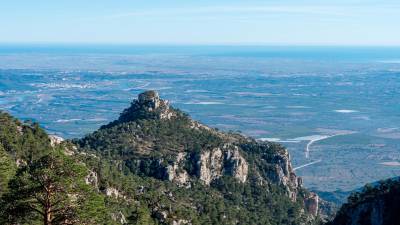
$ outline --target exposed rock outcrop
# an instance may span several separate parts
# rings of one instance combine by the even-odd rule
[[[180,185],[190,185],[189,180],[189,175],[187,172],[187,171],[180,167],[180,164],[184,159],[186,155],[186,153],[178,153],[176,160],[173,164],[168,166],[167,169],[167,176],[168,180],[176,183]]]
[[[199,161],[197,163],[199,167],[198,172],[198,176],[200,180],[204,182],[204,184],[208,185],[214,180],[222,176],[223,164],[223,157],[222,150],[219,148],[215,148],[217,149],[209,150],[200,153]]]
[[[156,110],[155,109],[159,108],[161,102],[158,93],[154,91],[147,91],[138,95],[138,102],[143,106],[148,107],[146,108],[150,111]]]
[[[303,213],[307,213],[306,218],[314,219],[318,214],[318,196],[303,191],[301,178],[297,177],[293,170],[288,151],[281,145],[269,142],[256,140],[237,133],[226,133],[202,124],[192,119],[185,113],[169,105],[168,101],[161,99],[156,91],[146,91],[138,96],[138,99],[133,101],[129,107],[123,111],[118,119],[102,127],[94,133],[85,137],[77,143],[83,149],[92,149],[112,160],[120,161],[120,171],[126,170],[143,177],[150,177],[160,180],[167,180],[176,184],[180,187],[186,187],[188,191],[200,180],[201,187],[209,190],[221,188],[222,185],[231,185],[233,181],[241,184],[237,186],[243,186],[255,184],[265,195],[285,192],[292,202],[304,201]],[[169,211],[164,206],[160,206],[158,211],[160,220],[164,220],[168,217],[163,213]],[[106,195],[118,196],[115,190],[108,190]],[[179,217],[174,219],[188,219]]]
[[[181,220],[174,220],[172,223],[172,225],[182,225],[191,224],[189,220],[179,219]]]
[[[170,103],[166,100],[160,99],[159,94],[155,91],[150,90],[139,94],[138,99],[133,101],[130,107],[124,110],[121,114],[118,120],[117,120],[107,126],[112,126],[116,124],[126,122],[133,121],[139,119],[170,119],[175,116],[175,112],[172,110],[170,110]]]
[[[209,185],[213,181],[224,175],[234,176],[238,181],[243,183],[247,181],[248,171],[248,164],[244,157],[241,155],[238,147],[233,145],[226,144],[222,148],[218,148],[201,152],[197,163],[199,168],[198,169],[198,177],[204,184]]]
[[[116,198],[126,198],[119,190],[113,187],[107,187],[104,191],[104,192],[106,195],[107,196],[108,196]]]
[[[226,160],[228,165],[229,165],[227,169],[227,173],[237,179],[239,182],[244,183],[247,181],[248,173],[248,164],[245,158],[241,155],[239,150],[237,146],[233,146],[233,150],[229,149],[226,154]]]
[[[27,165],[27,162],[25,160],[21,159],[16,159],[16,163],[17,167],[21,167]]]
[[[330,225],[395,225],[400,224],[400,178],[395,178],[393,179],[389,179],[373,185],[368,185],[360,192],[356,192],[349,196],[347,203],[343,205],[332,222],[328,223]]]
[[[318,195],[314,193],[311,193],[304,199],[305,207],[308,213],[314,216],[317,216],[319,211],[319,199]]]
[[[98,176],[96,172],[94,171],[89,171],[89,174],[85,177],[85,181],[87,185],[88,184],[94,187],[98,190]]]
[[[49,135],[50,143],[52,147],[53,147],[62,143],[64,140],[63,138],[55,135]]]
[[[116,213],[112,213],[111,217],[112,219],[113,220],[120,223],[121,224],[127,224],[127,221],[125,215],[120,211]]]
[[[292,201],[296,201],[296,199],[297,193],[299,188],[301,188],[302,182],[301,178],[297,177],[292,168],[289,154],[286,150],[284,153],[276,154],[275,155],[272,160],[271,163],[275,165],[273,170],[268,171],[267,176],[267,177],[275,183],[281,184],[281,185],[285,186],[289,196],[292,200]]]

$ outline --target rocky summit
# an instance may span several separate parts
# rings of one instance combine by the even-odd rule
[[[0,183],[1,214],[0,222],[7,224],[23,224],[27,221],[43,221],[43,217],[50,224],[62,217],[65,223],[78,224],[286,224],[319,224],[321,213],[318,196],[306,190],[302,185],[302,180],[294,173],[288,151],[282,146],[276,143],[261,141],[232,132],[222,132],[192,119],[185,113],[173,107],[155,91],[146,91],[133,100],[129,107],[123,111],[117,119],[103,126],[98,130],[79,139],[67,140],[47,135],[38,124],[23,123],[4,113],[0,113],[0,144],[1,168],[7,168]],[[48,190],[53,187],[57,187],[49,198],[37,200],[38,196],[49,196]],[[52,176],[47,182],[48,187],[42,188],[40,179]],[[66,207],[67,211],[56,211],[60,216],[51,213],[59,207]],[[24,206],[27,201],[36,203],[37,208]],[[74,204],[77,198],[85,204],[81,205]],[[61,203],[56,199],[61,199],[63,206],[53,206]],[[44,208],[46,214],[38,214]],[[25,216],[21,216],[20,211],[24,210]],[[64,190],[61,194],[55,190]],[[75,183],[80,185],[77,190]],[[8,190],[7,183],[11,185]]]
[[[318,197],[315,193],[310,193],[302,187],[302,180],[294,173],[287,150],[279,144],[264,141],[260,141],[235,133],[225,133],[204,125],[192,119],[185,113],[170,106],[168,101],[161,99],[156,91],[147,91],[140,94],[121,114],[118,119],[102,127],[97,131],[75,142],[80,151],[93,153],[112,161],[122,171],[137,176],[156,179],[161,182],[169,182],[180,190],[189,193],[197,191],[215,193],[217,199],[228,208],[233,207],[243,211],[250,210],[249,203],[254,205],[252,211],[266,221],[275,221],[274,215],[265,216],[275,210],[281,210],[288,217],[288,210],[293,212],[293,218],[284,218],[299,223],[313,223],[319,216]],[[192,198],[180,200],[178,204],[184,204],[194,209],[195,213],[199,215],[206,215],[203,204]],[[218,222],[239,221],[236,214],[231,218],[226,216]],[[249,196],[245,197],[240,196],[242,191],[249,188]],[[167,213],[162,221],[167,221],[167,217],[176,217]],[[274,202],[273,197],[281,198],[282,202]],[[189,217],[183,217],[179,219],[191,221]],[[252,215],[249,211],[243,214]],[[152,211],[160,210],[152,207]],[[169,191],[172,196],[177,194]]]
[[[222,132],[192,119],[185,113],[173,107],[155,91],[147,91],[140,94],[118,118],[80,139],[66,140],[46,133],[37,123],[19,121],[5,112],[0,112],[0,224],[57,224],[202,224],[262,224],[319,225],[329,219],[325,213],[329,204],[302,186],[302,179],[296,175],[292,167],[289,153],[284,147],[276,143],[261,141],[233,132]],[[366,186],[362,191],[353,193],[338,212],[335,218],[326,224],[333,225],[397,225],[399,220],[399,178],[385,181]]]
[[[103,128],[107,127],[111,127],[117,124],[122,123],[133,121],[141,119],[169,119],[175,115],[174,111],[170,109],[169,102],[165,100],[160,99],[159,94],[155,91],[147,91],[139,94],[138,99],[133,100],[130,107],[125,109],[120,115],[119,119],[103,127]]]

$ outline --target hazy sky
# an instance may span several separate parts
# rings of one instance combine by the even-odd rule
[[[61,42],[84,43],[151,43],[184,44],[283,44],[328,45],[400,45],[400,0],[260,0],[195,0],[139,0],[34,0],[5,0],[0,3],[0,42]]]

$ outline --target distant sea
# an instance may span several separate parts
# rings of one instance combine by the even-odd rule
[[[5,110],[22,119],[38,121],[51,133],[67,138],[81,137],[115,118],[141,92],[148,89],[158,90],[163,98],[171,100],[173,106],[188,112],[192,117],[210,126],[225,130],[235,130],[258,139],[279,142],[290,150],[296,173],[303,177],[306,187],[324,191],[356,189],[365,183],[400,175],[400,47],[247,46],[178,46],[86,45],[23,45],[1,44],[0,49],[0,109]]]

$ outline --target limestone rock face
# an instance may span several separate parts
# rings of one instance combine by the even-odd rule
[[[159,94],[155,91],[150,90],[152,91],[147,91],[142,93],[138,95],[138,100],[139,104],[144,105],[142,106],[147,106],[149,111],[151,111],[157,109],[160,105],[160,101]]]
[[[54,135],[49,135],[50,143],[52,147],[53,147],[59,144],[65,140],[61,137]]]
[[[170,119],[175,116],[175,112],[172,110],[170,110],[170,106],[167,100],[160,99],[159,95],[156,91],[150,90],[138,95],[138,99],[133,101],[131,104],[131,106],[123,111],[118,120],[103,127],[112,126],[116,124],[121,123],[132,121],[139,119]]]
[[[231,167],[228,167],[227,173],[232,176],[236,178],[239,182],[244,183],[247,181],[248,173],[248,164],[244,157],[241,155],[237,146],[236,147],[235,145],[233,150],[228,150],[226,154],[226,160],[229,166]]]
[[[191,177],[184,167],[185,164],[195,163],[187,160],[194,160],[187,157],[187,153],[182,152],[177,154],[174,162],[166,167],[166,179],[176,183],[181,186],[190,186],[191,180],[195,179],[199,179],[206,185],[210,185],[211,182],[225,175],[234,177],[238,182],[245,183],[247,180],[249,169],[248,163],[239,150],[240,149],[236,146],[228,144],[220,148],[216,148],[209,150],[203,150],[197,154],[195,164],[196,166],[195,177]]]
[[[400,177],[394,177],[374,183],[366,185],[363,189],[353,194],[348,198],[348,202],[342,205],[340,210],[336,214],[335,218],[326,225],[396,225],[400,224]]]
[[[125,215],[120,211],[115,213],[114,214],[113,212],[111,216],[112,220],[119,222],[121,224],[127,224],[127,221]]]
[[[159,119],[169,119],[174,116],[174,112],[170,110],[170,108],[169,101],[161,99],[160,98],[158,92],[151,90],[142,93],[138,95],[138,99],[136,102],[136,107],[137,109],[145,111]]]
[[[271,162],[272,163],[274,164],[274,169],[269,171],[266,175],[271,180],[275,183],[283,185],[286,189],[290,198],[293,200],[291,201],[296,201],[296,198],[298,190],[301,186],[302,184],[302,180],[296,176],[292,168],[290,160],[290,157],[287,151],[283,152],[285,153],[275,154]]]
[[[120,193],[120,191],[115,188],[111,187],[107,187],[104,191],[104,193],[108,196],[116,198],[125,198],[125,196],[124,195]]]
[[[318,215],[319,207],[319,199],[318,195],[314,193],[310,193],[310,195],[305,198],[304,201],[305,207],[308,213],[314,216],[316,216]]]
[[[197,163],[199,167],[198,174],[200,180],[204,182],[204,184],[208,185],[214,180],[222,176],[223,164],[223,156],[222,152],[220,148],[216,148],[216,149],[205,151],[200,154],[199,160]]]
[[[98,176],[96,172],[94,171],[90,171],[88,175],[85,177],[85,181],[87,185],[88,184],[96,188],[97,190],[98,188]]]
[[[207,186],[213,181],[224,175],[234,176],[238,181],[243,183],[247,181],[248,171],[248,164],[244,157],[241,154],[237,146],[227,144],[221,148],[216,148],[212,150],[204,151],[201,153],[199,159],[197,163],[199,168],[198,171],[198,175],[199,179],[203,181]]]
[[[186,170],[185,170],[182,168],[180,168],[179,164],[183,161],[186,155],[186,153],[178,153],[176,160],[173,164],[168,166],[167,169],[167,176],[168,180],[176,183],[181,186],[189,184],[189,175]]]

